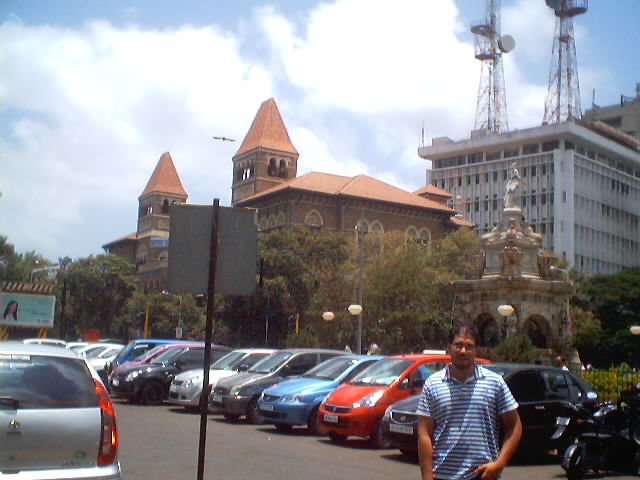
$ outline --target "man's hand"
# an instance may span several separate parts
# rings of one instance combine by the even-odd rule
[[[505,467],[497,462],[489,462],[477,468],[474,472],[483,480],[495,480],[500,474]]]

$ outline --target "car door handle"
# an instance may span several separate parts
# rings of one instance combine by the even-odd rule
[[[545,410],[545,406],[541,405],[538,405],[534,407],[536,410]]]

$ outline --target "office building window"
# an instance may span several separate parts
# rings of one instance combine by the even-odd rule
[[[498,172],[499,171],[495,170],[493,172],[493,181],[496,182],[498,181]]]

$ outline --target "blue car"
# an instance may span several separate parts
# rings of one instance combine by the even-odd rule
[[[293,426],[306,425],[314,435],[320,433],[320,424],[317,412],[320,404],[326,396],[366,368],[384,357],[373,355],[345,355],[327,360],[299,377],[281,382],[265,390],[260,397],[258,403],[259,412],[267,423],[271,423],[280,431],[289,431]]]

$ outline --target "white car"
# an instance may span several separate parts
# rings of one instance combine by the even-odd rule
[[[112,361],[117,355],[124,347],[123,345],[111,345],[106,349],[100,352],[95,356],[87,357],[87,363],[92,366],[104,381],[106,379],[105,366],[106,363]]]
[[[209,385],[213,388],[220,379],[228,377],[247,370],[259,361],[273,354],[277,350],[271,349],[253,349],[238,349],[230,352],[212,364],[209,374]],[[200,368],[186,371],[181,373],[174,378],[169,389],[169,396],[166,402],[170,404],[182,406],[188,409],[198,407],[202,390],[204,369]]]
[[[66,347],[66,342],[62,340],[57,339],[43,338],[28,338],[21,341],[25,344],[37,344],[48,345],[53,346]]]
[[[103,383],[86,361],[67,349],[43,345],[8,341],[0,344],[0,478],[69,480],[76,479],[121,480],[121,470],[117,455],[119,442],[114,406]]]
[[[125,346],[121,344],[109,343],[92,343],[76,351],[76,355],[86,358],[95,358],[103,352],[112,347],[119,347],[123,348]]]

